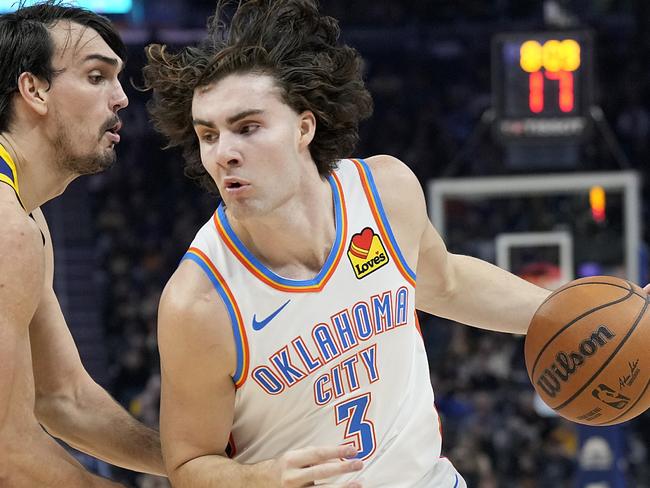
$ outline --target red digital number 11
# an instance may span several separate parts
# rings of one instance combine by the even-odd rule
[[[529,74],[529,108],[534,113],[539,113],[543,111],[545,102],[544,97],[544,88],[545,78],[549,80],[558,81],[559,85],[559,89],[558,104],[561,111],[566,113],[571,112],[574,108],[574,82],[573,73],[568,71],[558,71],[554,72],[546,71],[537,71]]]

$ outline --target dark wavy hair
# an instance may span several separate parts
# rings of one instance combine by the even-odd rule
[[[117,31],[108,19],[89,10],[73,6],[57,1],[46,1],[28,7],[21,1],[16,12],[0,15],[0,89],[0,132],[9,130],[13,116],[13,97],[18,89],[18,79],[22,73],[28,72],[50,83],[58,73],[54,70],[51,62],[55,47],[49,30],[59,21],[69,21],[95,30],[116,54],[125,62],[127,50]]]
[[[231,74],[264,74],[272,76],[280,89],[284,102],[299,114],[309,109],[316,117],[316,134],[308,149],[322,177],[329,174],[335,167],[338,160],[350,155],[358,141],[358,123],[372,114],[372,99],[363,82],[361,56],[352,48],[338,43],[340,31],[336,20],[319,12],[314,0],[241,0],[229,23],[225,14],[229,1],[220,1],[213,17],[208,20],[208,37],[197,46],[170,53],[165,45],[153,44],[146,47],[147,63],[143,70],[144,88],[153,90],[153,96],[147,105],[155,126],[168,140],[168,147],[181,146],[186,164],[185,173],[210,191],[216,192],[216,186],[201,163],[198,142],[192,123],[191,108],[194,89],[214,83]]]

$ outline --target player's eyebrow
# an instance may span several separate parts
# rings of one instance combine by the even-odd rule
[[[260,109],[249,109],[240,112],[226,119],[227,123],[230,125],[242,119],[252,115],[258,115],[264,113],[264,111]]]
[[[194,127],[199,125],[204,126],[211,128],[216,128],[215,124],[213,122],[201,119],[192,119],[192,123]]]
[[[256,115],[263,114],[265,110],[257,109],[247,109],[233,115],[227,118],[226,121],[228,125],[232,125],[238,121],[252,115]],[[200,125],[211,128],[216,128],[216,126],[213,122],[201,119],[193,119],[192,122],[194,126]]]
[[[90,54],[85,56],[83,60],[84,63],[89,61],[96,60],[100,61],[115,67],[120,67],[120,72],[124,67],[124,65],[120,66],[121,65],[121,61],[117,58],[107,56],[99,54]]]

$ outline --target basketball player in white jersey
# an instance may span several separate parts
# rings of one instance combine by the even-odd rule
[[[119,141],[119,111],[127,105],[127,98],[118,79],[127,52],[115,28],[106,19],[90,11],[47,2],[0,16],[0,178],[0,488],[69,488],[114,487],[119,485],[85,471],[47,432],[92,455],[127,468],[160,474],[164,473],[158,435],[132,418],[85,371],[53,290],[54,262],[52,244],[40,206],[63,192],[67,185],[78,176],[105,170],[115,159],[114,147]]]
[[[465,488],[461,474],[441,454],[441,436],[424,346],[415,314],[415,308],[482,328],[522,334],[547,292],[481,260],[450,254],[429,221],[419,182],[405,165],[389,155],[345,160],[356,142],[358,121],[371,113],[371,101],[361,79],[360,58],[353,49],[337,44],[338,28],[335,20],[320,14],[312,0],[250,0],[241,3],[227,30],[218,9],[207,42],[174,55],[159,45],[149,46],[145,79],[155,95],[150,108],[158,128],[185,151],[189,173],[216,187],[223,200],[213,216],[199,231],[179,267],[167,285],[160,304],[159,343],[162,361],[161,435],[166,466],[175,487],[301,487],[316,484],[335,487]]]

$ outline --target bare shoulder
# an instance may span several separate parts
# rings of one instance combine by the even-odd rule
[[[179,266],[166,285],[160,300],[158,331],[160,351],[163,362],[167,358],[173,361],[189,354],[196,358],[203,357],[209,350],[213,356],[219,358],[222,365],[228,369],[234,371],[236,363],[234,340],[229,316],[225,305],[209,279],[195,263],[185,260]]]
[[[396,157],[388,155],[375,155],[365,159],[365,161],[371,169],[377,184],[381,181],[386,180],[408,185],[411,184],[418,184],[418,181],[414,174],[406,164]]]
[[[424,196],[418,179],[409,167],[402,161],[392,156],[386,155],[376,155],[365,160],[370,168],[384,207],[389,215],[394,214],[404,217],[408,215],[422,217],[421,211],[426,211]],[[420,212],[416,214],[415,210]]]
[[[400,247],[410,258],[406,257],[410,264],[415,265],[418,245],[422,234],[426,228],[428,220],[424,195],[418,179],[408,166],[397,158],[387,155],[378,155],[365,159],[372,174],[387,217]]]
[[[3,251],[0,255],[0,259],[10,262],[20,261],[21,266],[30,263],[42,266],[42,242],[38,226],[29,217],[15,199],[7,198],[6,189],[13,192],[7,185],[0,185],[0,220],[1,224],[0,241]],[[3,273],[6,268],[2,267]]]
[[[160,303],[161,310],[171,317],[178,315],[187,316],[192,313],[199,319],[202,313],[209,309],[213,312],[221,308],[226,308],[217,306],[219,301],[215,289],[207,277],[200,268],[186,260],[181,262],[178,268],[170,278],[163,291]]]
[[[0,254],[0,295],[1,305],[5,314],[17,314],[22,319],[24,314],[31,314],[41,295],[44,273],[44,258],[42,242],[38,228],[34,222],[28,217],[13,195],[8,195],[3,187],[7,185],[0,185],[0,249],[4,250]],[[8,187],[9,191],[14,192]]]

